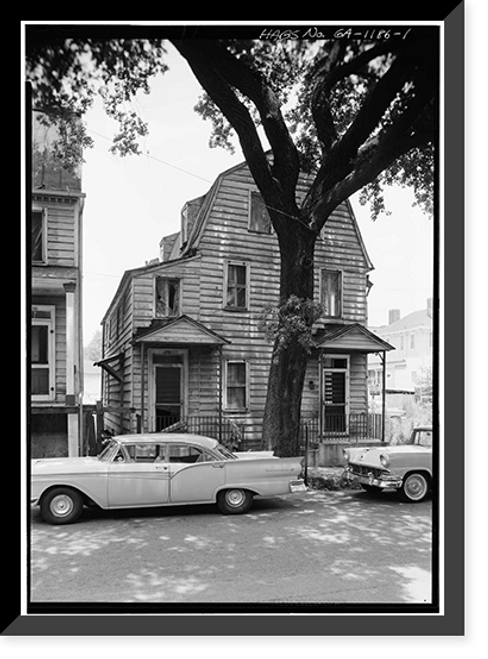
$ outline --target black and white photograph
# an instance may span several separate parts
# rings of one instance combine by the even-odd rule
[[[462,390],[453,396],[445,388],[446,323],[456,332],[444,290],[448,217],[456,208],[446,153],[447,93],[457,95],[446,83],[448,19],[431,20],[324,22],[195,21],[25,22],[23,26],[24,216],[24,331],[27,338],[21,459],[25,475],[23,617],[45,621],[55,636],[55,618],[108,621],[108,634],[141,633],[169,635],[195,615],[209,634],[238,634],[236,622],[268,625],[262,634],[352,634],[349,625],[369,621],[371,633],[381,634],[385,618],[398,633],[463,634],[462,589],[462,469],[458,497],[452,487],[452,432],[459,432],[458,468],[463,456]],[[159,631],[128,632],[133,622],[143,622],[158,619]],[[462,354],[451,357],[449,367],[462,370]]]

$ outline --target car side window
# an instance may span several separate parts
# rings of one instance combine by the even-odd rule
[[[125,454],[122,448],[119,448],[117,452],[114,456],[113,458],[113,462],[126,462],[130,461],[129,457]]]
[[[153,463],[160,453],[160,449],[159,445],[151,444],[134,444],[132,445],[128,445],[125,447],[130,457],[130,462],[141,463]]]
[[[418,434],[416,443],[421,446],[428,447],[432,447],[432,432],[430,431],[422,431],[418,433]]]
[[[169,463],[182,463],[191,464],[197,462],[206,462],[215,460],[215,458],[201,449],[190,445],[169,445]]]

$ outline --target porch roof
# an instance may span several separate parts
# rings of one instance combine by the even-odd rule
[[[141,329],[136,332],[134,339],[134,343],[157,343],[167,345],[185,345],[218,346],[231,343],[229,341],[201,323],[188,316],[184,315],[173,319],[165,320],[156,320],[147,328]]]
[[[331,349],[335,351],[339,350],[347,352],[354,351],[369,353],[374,353],[395,350],[393,346],[363,326],[358,323],[344,325],[335,323],[337,324],[329,324],[322,329],[318,330],[314,337],[315,347],[321,349]]]

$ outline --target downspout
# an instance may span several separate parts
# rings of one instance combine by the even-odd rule
[[[382,360],[383,364],[382,383],[382,434],[381,441],[385,443],[385,431],[386,409],[386,351],[383,351],[383,355]]]
[[[83,323],[83,249],[83,216],[85,201],[83,196],[79,198],[80,208],[79,212],[78,241],[78,347],[79,351],[78,358],[78,387],[79,431],[80,455],[84,454],[84,397],[84,346]]]
[[[222,345],[220,345],[218,350],[219,358],[219,441],[222,442],[222,425],[223,421],[222,417],[223,399],[223,352]]]
[[[144,404],[145,392],[144,394],[145,386],[145,371],[144,366],[145,356],[144,343],[141,343],[141,434],[144,430],[145,416],[145,408]]]

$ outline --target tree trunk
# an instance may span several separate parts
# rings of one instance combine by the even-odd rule
[[[275,454],[283,457],[297,455],[300,424],[302,394],[309,350],[299,336],[288,336],[289,341],[283,341],[283,333],[275,338],[269,375],[267,396],[263,422],[263,445],[268,449],[274,450]],[[313,257],[316,233],[304,226],[297,231],[296,223],[278,232],[281,254],[280,297],[280,305],[286,304],[292,295],[303,301],[312,302],[314,280]],[[314,320],[303,311],[295,315],[305,322],[310,329]],[[293,322],[289,315],[294,313],[288,311],[287,316]]]

